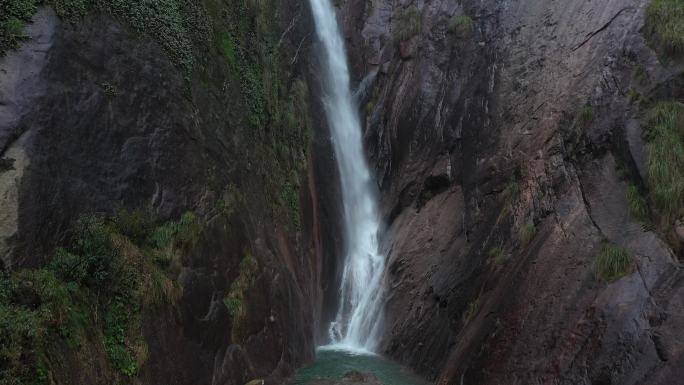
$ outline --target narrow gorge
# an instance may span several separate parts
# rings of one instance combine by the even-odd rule
[[[684,2],[671,0],[0,0],[0,385],[276,385],[514,385],[519,384],[672,385],[684,379],[684,194]]]

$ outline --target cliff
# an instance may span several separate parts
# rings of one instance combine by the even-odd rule
[[[307,1],[157,0],[13,0],[0,2],[0,338],[0,384],[208,384],[283,383],[297,368],[314,360],[314,346],[326,340],[326,325],[335,316],[342,259],[340,193],[335,161],[319,98],[319,60]],[[684,350],[679,331],[684,323],[684,274],[680,263],[684,250],[684,114],[683,9],[673,0],[546,1],[542,0],[337,0],[363,120],[368,159],[377,179],[384,224],[382,248],[387,256],[385,321],[381,352],[440,384],[674,384],[684,375]]]
[[[312,133],[312,90],[307,63],[312,38],[307,3],[296,1],[239,2],[212,0],[197,2],[161,1],[57,1],[42,5],[32,1],[11,1],[0,4],[4,56],[0,60],[0,252],[3,268],[0,318],[2,382],[17,384],[110,384],[114,383],[215,384],[242,384],[257,378],[276,385],[304,363],[312,360],[323,291],[321,249],[332,238],[322,232],[315,164],[325,164],[329,154]]]
[[[682,339],[675,336],[683,318],[681,254],[681,195],[676,191],[682,175],[662,169],[679,163],[663,163],[658,151],[681,146],[682,136],[659,148],[658,123],[668,119],[681,130],[682,66],[677,47],[662,46],[660,38],[657,23],[682,23],[676,2],[625,0],[596,2],[500,1],[345,1],[340,6],[357,81],[372,79],[365,107],[367,148],[376,173],[388,226],[383,243],[388,256],[385,353],[443,384],[585,383],[600,384],[670,384],[682,376]],[[647,12],[655,13],[650,25],[644,26]]]

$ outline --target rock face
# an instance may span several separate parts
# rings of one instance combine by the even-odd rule
[[[648,0],[563,1],[533,0],[373,0],[339,0],[338,5],[364,114],[369,161],[376,172],[386,229],[383,246],[388,257],[386,319],[383,352],[440,384],[675,384],[684,376],[684,349],[680,331],[684,321],[684,274],[677,258],[684,251],[681,222],[668,235],[644,226],[629,213],[628,183],[648,188],[646,169],[649,153],[642,137],[644,106],[630,101],[634,95],[655,99],[682,98],[682,63],[661,64],[640,33]],[[255,380],[277,385],[313,356],[316,342],[325,340],[325,326],[335,313],[342,251],[339,199],[335,162],[316,93],[312,22],[306,1],[284,0],[261,2],[213,1],[185,2],[188,20],[215,20],[210,27],[201,23],[192,40],[198,66],[193,73],[179,65],[159,41],[104,13],[85,13],[76,21],[64,20],[47,7],[39,9],[20,47],[0,59],[0,256],[3,272],[46,265],[56,248],[70,243],[73,224],[83,214],[110,214],[118,208],[148,208],[163,218],[174,218],[191,209],[206,225],[197,246],[184,254],[177,280],[184,290],[181,300],[143,323],[149,356],[135,379],[114,373],[101,346],[87,346],[88,366],[70,355],[68,346],[60,356],[63,369],[52,378],[57,384],[110,384],[122,378],[135,383],[241,385]],[[595,279],[595,257],[607,242],[624,248],[635,260],[627,275],[611,284]],[[240,262],[248,252],[260,268],[237,316],[223,301],[240,275]],[[270,26],[277,69],[267,72],[264,62],[237,63],[263,42]],[[272,7],[269,18],[241,15],[250,23],[231,23],[231,5]],[[299,127],[311,120],[317,127],[309,137],[281,138],[283,121]],[[254,39],[238,56],[231,38],[241,34]],[[377,379],[354,373],[340,383],[377,384]],[[420,16],[407,27],[396,12],[410,8]],[[268,24],[247,33],[238,29],[257,21]],[[253,94],[256,88],[273,92],[275,99]],[[640,67],[648,81],[633,76]]]
[[[641,35],[647,0],[583,1],[374,1],[346,0],[339,5],[348,40],[350,60],[358,81],[376,73],[365,108],[368,155],[376,171],[387,227],[383,246],[388,256],[385,353],[442,384],[580,384],[676,384],[683,373],[682,338],[672,336],[682,322],[682,269],[665,237],[642,226],[630,213],[626,193],[629,180],[646,186],[647,149],[641,134],[642,105],[630,102],[628,93],[659,99],[676,97],[682,66],[673,62],[664,67]],[[594,259],[606,242],[621,246],[636,260],[630,274],[612,284],[596,280]],[[397,11],[413,7],[420,13],[420,27],[410,42],[396,40],[392,33],[400,26]],[[640,67],[650,80],[639,83],[633,73]]]
[[[206,225],[197,247],[184,254],[181,272],[176,278],[184,292],[178,304],[145,319],[143,332],[150,353],[135,380],[113,372],[100,346],[93,348],[90,364],[72,360],[65,346],[60,371],[52,376],[56,383],[83,384],[138,383],[242,385],[255,378],[277,385],[297,367],[313,359],[315,339],[325,288],[322,278],[324,258],[334,259],[334,245],[337,237],[328,231],[326,221],[339,216],[326,202],[333,202],[335,184],[327,181],[332,164],[326,142],[307,136],[299,143],[273,155],[288,180],[283,192],[271,191],[277,169],[264,170],[263,153],[271,150],[257,142],[246,142],[249,124],[237,97],[227,98],[242,91],[228,60],[237,60],[228,54],[215,54],[217,33],[195,48],[200,52],[197,67],[189,72],[177,64],[156,40],[103,13],[87,13],[75,20],[65,20],[46,7],[37,12],[20,47],[0,58],[0,257],[5,271],[46,265],[58,246],[69,245],[73,223],[82,215],[98,214],[109,215],[117,208],[146,208],[163,218],[176,218],[185,211],[194,211]],[[277,35],[279,48],[290,56],[280,58],[278,72],[287,74],[279,93],[295,90],[303,97],[291,103],[308,104],[307,66],[301,58],[309,56],[311,26],[306,2],[285,1],[272,3],[278,16],[268,21]],[[240,272],[240,262],[246,253],[252,255],[259,267],[251,290],[245,294],[240,314],[231,314],[223,301]],[[298,110],[292,124],[303,126],[310,119],[308,111]],[[203,17],[225,17],[228,6],[218,4],[219,13]],[[288,203],[277,206],[273,203],[277,198]],[[282,159],[296,159],[296,167]],[[319,185],[326,195],[320,198]]]
[[[352,371],[345,374],[342,379],[338,380],[316,380],[312,382],[312,385],[381,385],[383,384],[378,378],[371,374],[358,372],[359,371]]]

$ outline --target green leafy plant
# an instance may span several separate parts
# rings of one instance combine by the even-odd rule
[[[624,249],[612,244],[607,244],[595,258],[595,274],[597,279],[606,282],[613,282],[629,273],[631,271],[633,264],[633,258]]]
[[[5,0],[0,2],[0,56],[7,50],[16,48],[19,41],[24,38],[23,28],[27,22],[29,22],[36,10],[36,0]]]
[[[410,6],[410,7],[396,11],[393,23],[394,34],[395,40],[400,42],[405,41],[419,34],[421,29],[421,14],[415,6]]]
[[[140,322],[142,311],[162,303],[171,304],[179,297],[180,288],[168,274],[167,269],[156,262],[155,256],[161,253],[177,254],[196,242],[203,227],[192,213],[185,213],[178,221],[161,223],[140,211],[119,210],[113,218],[86,216],[79,220],[74,229],[73,240],[68,248],[58,250],[48,267],[0,274],[0,341],[3,347],[0,351],[0,384],[33,385],[48,384],[50,368],[45,357],[57,346],[66,346],[76,349],[86,341],[86,330],[96,331],[114,368],[127,376],[135,376],[146,358],[146,346],[141,334]],[[92,313],[103,314],[101,318],[93,317]]]

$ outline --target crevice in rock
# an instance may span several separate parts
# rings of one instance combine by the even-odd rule
[[[584,45],[596,35],[608,28],[613,21],[617,19],[617,17],[625,11],[635,9],[632,7],[626,7],[621,9],[606,23],[602,27],[587,35],[586,39],[572,49],[571,52],[573,52],[580,48]]]

